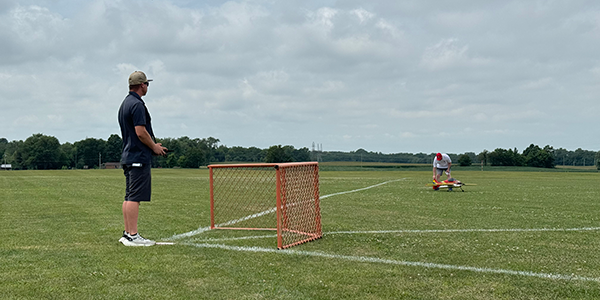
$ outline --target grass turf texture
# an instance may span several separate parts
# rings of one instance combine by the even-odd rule
[[[597,250],[600,243],[599,200],[598,173],[454,171],[452,175],[464,182],[479,184],[459,192],[434,191],[423,186],[430,181],[431,171],[322,171],[320,175],[321,196],[363,188],[391,180],[403,179],[366,190],[322,198],[321,204],[324,238],[285,250],[276,250],[274,231],[251,232],[216,230],[177,240],[173,246],[125,247],[117,242],[122,232],[121,204],[124,191],[124,177],[121,170],[78,170],[74,171],[0,171],[0,299],[54,299],[340,299],[600,299],[600,258]],[[141,204],[139,225],[142,235],[159,241],[209,225],[208,170],[153,169],[153,202]],[[479,231],[483,229],[542,229],[589,228],[575,231]],[[540,278],[526,274],[555,274],[580,277],[569,279]],[[497,273],[492,270],[532,272],[522,275]],[[462,270],[455,267],[470,267],[480,271]],[[455,229],[473,229],[469,231],[449,231]]]

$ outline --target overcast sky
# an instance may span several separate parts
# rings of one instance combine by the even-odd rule
[[[141,69],[153,80],[144,99],[151,114],[155,135],[161,137],[219,138],[222,145],[267,148],[275,144],[311,148],[313,142],[322,145],[324,151],[353,151],[359,149],[387,153],[477,152],[499,148],[524,150],[530,143],[568,149],[599,150],[600,74],[600,1],[299,1],[272,1],[98,0],[86,1],[64,0],[1,0],[0,11],[0,137],[22,141],[36,132],[57,137],[61,143],[78,141],[89,137],[105,139],[118,132],[117,111],[128,91],[127,80],[130,73]]]

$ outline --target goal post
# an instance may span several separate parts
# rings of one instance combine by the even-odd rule
[[[319,170],[317,161],[296,163],[236,164],[225,164],[209,165],[210,181],[210,195],[211,229],[264,230],[277,230],[277,249],[283,249],[317,239],[322,237],[319,192]]]

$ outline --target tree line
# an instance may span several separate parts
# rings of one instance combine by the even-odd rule
[[[454,163],[464,166],[468,166],[474,164],[479,164],[495,166],[526,166],[544,168],[553,168],[557,165],[580,166],[590,166],[595,165],[600,168],[600,152],[584,150],[580,148],[574,151],[567,150],[562,148],[556,149],[548,145],[542,148],[531,143],[521,154],[516,148],[512,149],[507,149],[497,148],[492,151],[484,150],[477,154],[473,152],[468,152],[461,154],[447,153]],[[434,153],[404,153],[384,154],[380,152],[370,152],[363,149],[359,149],[352,152],[328,152],[318,153],[319,158],[323,161],[333,161],[378,162],[429,164],[433,162]]]
[[[35,134],[24,140],[9,141],[5,138],[0,138],[0,158],[3,164],[11,164],[11,169],[67,169],[98,168],[108,162],[120,162],[123,142],[119,135],[113,134],[106,140],[93,138],[89,138],[73,143],[60,143],[56,137],[39,134]],[[220,140],[212,137],[200,139],[185,136],[176,139],[172,138],[156,139],[171,151],[167,156],[153,158],[153,167],[171,168],[175,167],[188,168],[195,168],[217,162],[233,161],[246,162],[281,162],[310,161],[311,157],[308,148],[296,149],[292,146],[275,145],[267,149],[236,147],[227,147],[219,144]]]
[[[297,149],[292,146],[275,145],[265,149],[254,147],[247,148],[238,146],[228,147],[220,144],[220,140],[213,137],[193,139],[186,136],[178,138],[156,138],[159,143],[173,151],[164,157],[154,157],[153,167],[172,168],[176,167],[187,168],[197,168],[211,163],[232,162],[258,163],[263,162],[341,161],[366,162],[413,163],[431,164],[435,153],[400,153],[386,154],[379,152],[372,152],[361,149],[349,152],[333,151],[311,151],[306,147]],[[123,141],[119,135],[113,133],[107,140],[92,138],[88,138],[72,143],[60,143],[56,137],[41,134],[34,134],[25,140],[9,141],[5,138],[0,138],[0,158],[3,164],[11,164],[13,169],[46,169],[97,168],[108,162],[120,162]],[[596,165],[600,170],[600,152],[579,149],[572,151],[560,148],[556,149],[548,145],[542,148],[532,144],[521,153],[516,149],[506,149],[498,148],[492,151],[484,150],[480,153],[468,152],[460,154],[447,153],[455,164],[466,166],[473,164],[480,164],[496,166],[525,166],[545,168],[553,168],[557,165],[582,166]]]

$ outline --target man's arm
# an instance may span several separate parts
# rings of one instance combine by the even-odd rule
[[[135,130],[137,135],[140,140],[141,141],[152,150],[155,155],[159,155],[163,156],[166,154],[165,151],[168,148],[162,147],[162,143],[154,143],[154,142],[144,126],[140,125],[141,126],[135,126]]]

